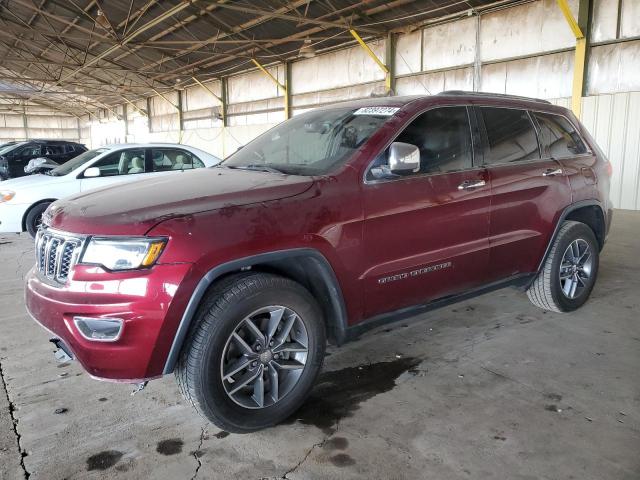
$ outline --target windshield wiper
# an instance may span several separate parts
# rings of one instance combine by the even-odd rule
[[[285,174],[280,170],[266,165],[258,164],[248,164],[250,165],[238,166],[229,166],[226,168],[236,169],[240,169],[256,171],[260,171],[279,174]]]

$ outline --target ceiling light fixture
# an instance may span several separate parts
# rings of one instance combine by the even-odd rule
[[[308,39],[305,39],[303,44],[299,51],[299,57],[304,58],[312,58],[316,56],[316,51],[312,43],[311,39],[307,38]]]
[[[109,21],[102,10],[98,10],[97,15],[95,19],[95,23],[99,26],[108,31],[111,27]]]

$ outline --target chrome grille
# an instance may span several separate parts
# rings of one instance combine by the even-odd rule
[[[39,272],[48,279],[61,283],[66,282],[70,271],[77,259],[83,239],[44,228],[38,231],[36,238],[36,265]]]

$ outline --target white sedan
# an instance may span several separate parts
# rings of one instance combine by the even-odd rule
[[[213,166],[219,163],[220,159],[199,149],[183,145],[173,144],[122,144],[107,146],[85,152],[44,175],[34,175],[17,178],[0,182],[0,233],[16,233],[25,231],[34,236],[41,221],[42,214],[52,202],[76,193],[109,185],[180,172],[186,170]]]

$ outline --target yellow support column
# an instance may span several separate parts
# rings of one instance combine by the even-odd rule
[[[574,72],[572,92],[572,110],[577,117],[581,118],[581,111],[582,95],[584,87],[584,83],[586,59],[586,52],[587,44],[586,39],[584,37],[576,39],[576,48],[574,64]]]
[[[556,0],[566,20],[576,39],[572,92],[572,100],[571,104],[573,113],[579,118],[581,117],[581,106],[584,89],[584,85],[587,51],[587,39],[578,22],[573,15],[568,4],[567,0]],[[580,1],[580,9],[589,8],[589,2]]]
[[[370,57],[372,58],[385,74],[385,87],[387,92],[390,92],[392,89],[392,75],[390,70],[376,55],[364,41],[355,30],[351,29],[350,32],[351,34]],[[390,62],[391,58],[386,61]]]
[[[284,95],[284,109],[285,119],[290,118],[290,96],[288,92],[288,85],[284,85],[279,82],[272,74],[255,59],[252,59],[252,61],[256,66],[260,70],[278,86],[282,91]],[[289,75],[285,70],[285,77]],[[285,64],[285,69],[287,69],[287,67]]]
[[[223,122],[223,126],[225,123],[225,114],[226,114],[224,106],[224,102],[223,98],[222,98],[215,93],[208,87],[197,79],[196,77],[192,76],[192,79],[201,87],[220,103],[220,112]]]

